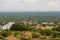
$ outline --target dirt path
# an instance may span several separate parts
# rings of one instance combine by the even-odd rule
[[[11,36],[6,37],[6,40],[20,40],[12,35],[9,35]]]

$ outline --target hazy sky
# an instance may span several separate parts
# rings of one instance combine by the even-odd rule
[[[0,0],[0,11],[24,11],[28,10],[33,11],[60,11],[60,0]]]

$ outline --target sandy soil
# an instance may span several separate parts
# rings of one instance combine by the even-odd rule
[[[11,36],[6,37],[6,40],[20,40],[12,35],[9,35]]]

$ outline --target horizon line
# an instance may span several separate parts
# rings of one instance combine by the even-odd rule
[[[60,10],[0,10],[0,12],[60,12]]]

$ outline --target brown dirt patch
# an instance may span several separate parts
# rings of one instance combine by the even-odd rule
[[[6,37],[6,40],[20,40],[12,35],[9,35],[11,36]]]

